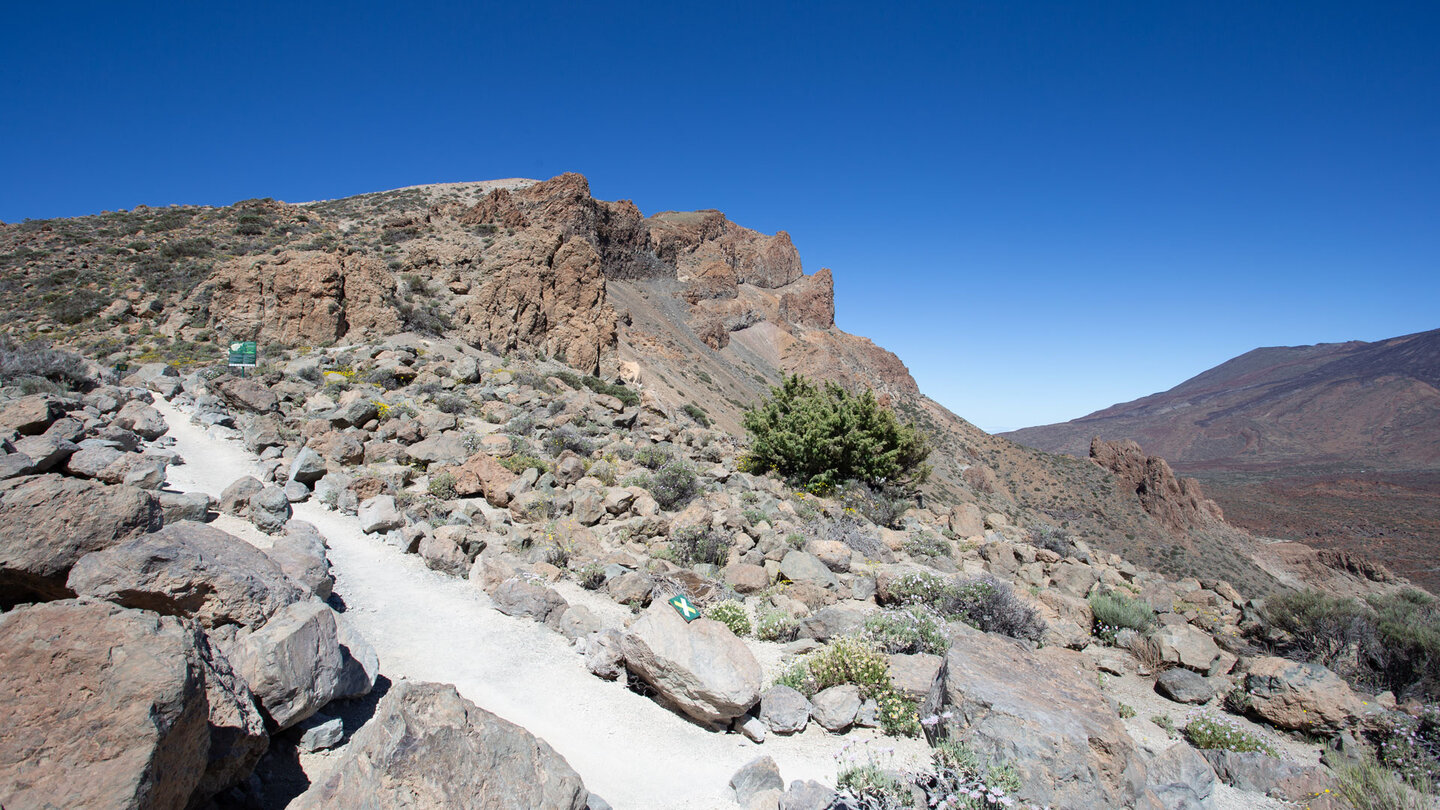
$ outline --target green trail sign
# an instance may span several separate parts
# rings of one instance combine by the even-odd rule
[[[257,343],[253,341],[233,342],[229,344],[229,366],[252,367],[257,366],[257,358],[258,354]]]
[[[678,595],[668,600],[668,602],[688,623],[700,617],[701,613],[699,609],[694,606],[686,596],[682,595]]]

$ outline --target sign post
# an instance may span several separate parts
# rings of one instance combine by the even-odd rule
[[[687,597],[683,595],[678,595],[668,600],[668,602],[687,623],[693,621],[701,616],[701,611],[693,605]]]
[[[240,368],[242,378],[246,368],[254,368],[257,364],[258,350],[256,341],[242,341],[229,343],[228,366]]]

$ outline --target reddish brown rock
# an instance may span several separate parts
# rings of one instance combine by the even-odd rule
[[[5,720],[5,733],[0,735],[0,805],[10,808],[147,808],[183,810],[206,772],[210,740],[207,700],[199,630],[176,619],[102,603],[65,600],[20,608],[0,621],[0,716]]]
[[[161,527],[162,510],[151,494],[131,486],[107,486],[95,481],[50,475],[17,478],[0,481],[0,604],[7,607],[19,602],[58,599],[74,596],[65,583],[72,566],[86,554],[112,546]]]
[[[393,304],[394,281],[390,273],[377,259],[312,251],[287,251],[275,256],[237,258],[218,265],[211,277],[213,292],[209,306],[210,324],[224,334],[242,338],[291,343],[330,343],[353,331],[381,336],[399,331],[401,324]]]
[[[460,466],[450,470],[455,479],[455,490],[458,497],[467,497],[482,496],[494,506],[502,508],[508,505],[509,495],[506,490],[514,480],[516,476],[487,453],[477,452],[468,459]]]
[[[782,287],[802,277],[802,267],[799,255],[788,234],[782,230],[771,237],[731,223],[719,211],[704,210],[692,212],[662,212],[648,219],[650,244],[657,257],[684,270],[707,266],[718,261],[734,269],[738,282],[769,289]]]
[[[23,435],[37,435],[43,433],[51,424],[64,415],[65,409],[61,403],[49,395],[36,394],[19,398],[4,405],[0,410],[0,436],[13,432]]]
[[[813,328],[826,329],[834,327],[834,291],[832,274],[829,268],[822,268],[818,273],[797,279],[790,289],[783,293],[780,300],[780,318],[785,321]]]
[[[1090,458],[1096,463],[1115,474],[1122,484],[1133,489],[1146,512],[1174,532],[1223,521],[1223,515],[1218,505],[1204,497],[1198,481],[1192,478],[1177,478],[1166,461],[1158,456],[1147,457],[1137,443],[1131,440],[1106,441],[1096,437],[1091,441]]]
[[[570,366],[593,374],[598,369],[600,357],[615,345],[618,317],[605,301],[605,279],[599,252],[584,238],[569,238],[553,230],[533,228],[499,242],[487,254],[484,262],[485,282],[471,300],[465,316],[468,321],[467,338],[474,342],[493,342],[506,351],[522,346],[535,347],[550,355],[563,357]]]

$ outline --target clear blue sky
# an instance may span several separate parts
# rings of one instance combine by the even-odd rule
[[[1440,326],[1440,3],[1160,2],[902,4],[344,3],[11,4],[0,37],[0,220],[68,216],[145,204],[224,203],[263,195],[296,202],[430,182],[585,172],[597,197],[634,199],[643,211],[713,207],[758,230],[790,230],[808,269],[834,268],[839,326],[898,352],[927,393],[983,427],[997,430],[1066,419],[1161,389],[1255,346],[1382,338]]]

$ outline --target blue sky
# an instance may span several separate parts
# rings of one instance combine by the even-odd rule
[[[585,172],[597,197],[633,199],[644,211],[717,207],[750,228],[790,231],[809,270],[835,270],[838,324],[898,353],[930,395],[988,430],[1060,421],[1161,389],[1253,347],[1380,338],[1440,327],[1440,4],[1372,2],[801,4],[251,3],[25,4],[8,9],[0,43],[0,220],[76,215],[143,204],[223,204],[260,195],[301,202],[421,183]]]

